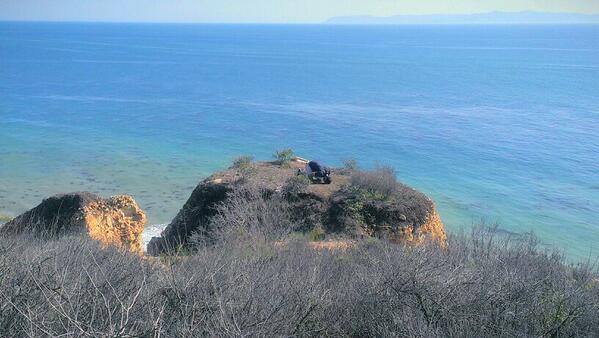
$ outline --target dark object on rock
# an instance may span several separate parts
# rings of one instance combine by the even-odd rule
[[[141,235],[146,221],[144,212],[139,208],[132,197],[124,195],[114,196],[108,199],[104,199],[94,194],[87,192],[72,193],[57,195],[43,200],[41,204],[10,221],[0,228],[0,234],[9,235],[28,233],[44,238],[53,238],[68,234],[80,233],[88,235],[104,244],[113,244],[141,254]]]
[[[324,171],[324,166],[322,166],[319,162],[315,161],[309,161],[308,164],[307,164],[313,173]]]
[[[306,165],[306,173],[313,183],[317,183],[330,184],[331,182],[331,169],[323,165],[316,161],[309,161]]]

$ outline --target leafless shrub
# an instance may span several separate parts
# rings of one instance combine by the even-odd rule
[[[400,185],[397,181],[394,169],[388,167],[379,167],[369,171],[354,171],[349,179],[352,186],[359,188],[374,194],[380,194],[386,197],[395,195],[400,188]]]
[[[280,238],[294,230],[295,224],[292,220],[290,206],[280,194],[276,194],[262,188],[250,180],[237,187],[228,195],[227,200],[219,204],[216,208],[216,215],[211,219],[209,227],[213,233],[212,237],[222,241],[229,237],[236,241],[238,236],[242,236],[250,234],[255,235],[260,234],[264,239],[273,240]],[[203,234],[195,234],[194,241],[202,241]]]
[[[140,257],[111,248],[103,249],[90,240],[75,237],[65,238],[59,241],[40,242],[31,236],[8,246],[1,244],[3,253],[0,264],[1,275],[0,280],[0,336],[7,337],[32,336],[81,336],[85,335],[100,336],[128,336],[140,333],[146,334],[152,331],[152,315],[155,310],[148,307],[144,298],[151,283],[147,271],[150,267],[142,261]]]
[[[343,166],[340,168],[336,168],[336,173],[343,175],[350,175],[355,171],[359,170],[359,166],[357,161],[353,159],[345,159],[347,160],[343,160]]]
[[[27,237],[0,238],[0,337],[42,336],[145,337],[220,336],[474,337],[596,337],[599,333],[599,279],[596,268],[589,264],[567,265],[562,255],[538,247],[533,237],[516,241],[480,229],[467,236],[462,234],[451,236],[446,250],[433,246],[405,247],[381,241],[363,241],[346,251],[320,251],[307,248],[304,238],[280,237],[276,230],[280,215],[262,207],[238,205],[226,211],[241,216],[244,212],[256,214],[246,219],[222,216],[220,222],[235,224],[238,230],[257,229],[238,236],[224,236],[223,240],[207,245],[198,244],[193,255],[152,261],[111,248],[103,248],[90,240],[73,237],[43,242]],[[264,211],[272,216],[258,216],[259,211]],[[273,228],[276,236],[268,235]]]
[[[297,198],[299,194],[306,193],[310,184],[311,184],[310,180],[307,176],[303,175],[297,175],[293,176],[286,180],[285,184],[282,189],[283,196],[288,199],[293,200]]]

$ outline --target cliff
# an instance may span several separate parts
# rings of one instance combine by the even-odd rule
[[[0,235],[12,235],[27,232],[46,238],[60,237],[66,234],[83,233],[105,245],[115,245],[136,253],[142,253],[141,238],[146,219],[144,212],[140,209],[132,197],[124,195],[115,196],[105,199],[88,192],[80,192],[53,196],[42,201],[39,205],[10,221],[0,228]]]
[[[159,237],[152,238],[147,251],[150,255],[158,255],[172,249],[188,246],[191,235],[195,233],[209,236],[214,229],[213,218],[218,212],[220,206],[230,203],[232,196],[240,196],[236,192],[249,185],[261,188],[262,195],[283,197],[290,211],[294,231],[309,232],[318,227],[324,232],[324,236],[333,234],[337,237],[356,238],[368,236],[383,237],[397,243],[418,244],[431,240],[444,246],[446,238],[443,225],[432,201],[423,194],[398,182],[387,172],[363,172],[347,170],[332,170],[332,184],[303,184],[297,177],[297,168],[303,168],[304,163],[298,159],[284,165],[268,162],[258,162],[228,169],[214,174],[199,183],[183,207]]]

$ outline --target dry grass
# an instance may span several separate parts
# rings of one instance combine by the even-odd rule
[[[328,240],[324,241],[309,242],[308,245],[310,248],[318,250],[329,250],[333,251],[340,250],[346,250],[355,247],[357,241],[351,240]]]

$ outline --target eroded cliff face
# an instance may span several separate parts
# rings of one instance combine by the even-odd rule
[[[445,246],[446,237],[444,227],[432,201],[423,194],[407,187],[402,193],[404,198],[383,201],[361,195],[357,197],[353,190],[347,188],[350,184],[350,176],[348,172],[333,171],[332,177],[333,183],[329,185],[315,184],[308,185],[307,190],[288,201],[295,223],[302,222],[300,228],[308,232],[313,226],[321,226],[326,232],[351,239],[367,236],[385,237],[393,242],[418,245],[430,240]],[[198,184],[188,200],[178,214],[162,233],[161,237],[154,237],[147,248],[148,254],[156,255],[187,246],[192,233],[210,233],[211,229],[211,221],[220,203],[227,203],[234,190],[249,182],[261,188],[266,194],[275,196],[283,193],[287,181],[296,175],[297,171],[303,164],[293,162],[287,167],[265,162],[258,162],[245,169],[231,168],[213,175]]]
[[[106,245],[116,245],[127,249],[132,252],[142,254],[142,239],[141,237],[146,221],[145,213],[141,210],[135,201],[131,196],[123,195],[120,195],[93,202],[83,207],[83,214],[84,222],[88,235],[93,239],[97,240]]]
[[[28,232],[42,238],[50,238],[68,234],[83,233],[105,245],[114,245],[136,253],[142,254],[142,243],[141,236],[146,220],[144,212],[138,206],[132,197],[124,195],[120,195],[105,199],[89,192],[80,192],[53,196],[44,200],[41,204],[17,217],[0,228],[0,233],[6,235],[17,234]]]
[[[430,241],[438,243],[444,247],[447,239],[444,226],[435,208],[433,207],[432,211],[426,218],[425,222],[421,224],[416,224],[400,225],[396,231],[392,231],[389,233],[389,237],[392,242],[419,245],[425,243],[426,241]]]

